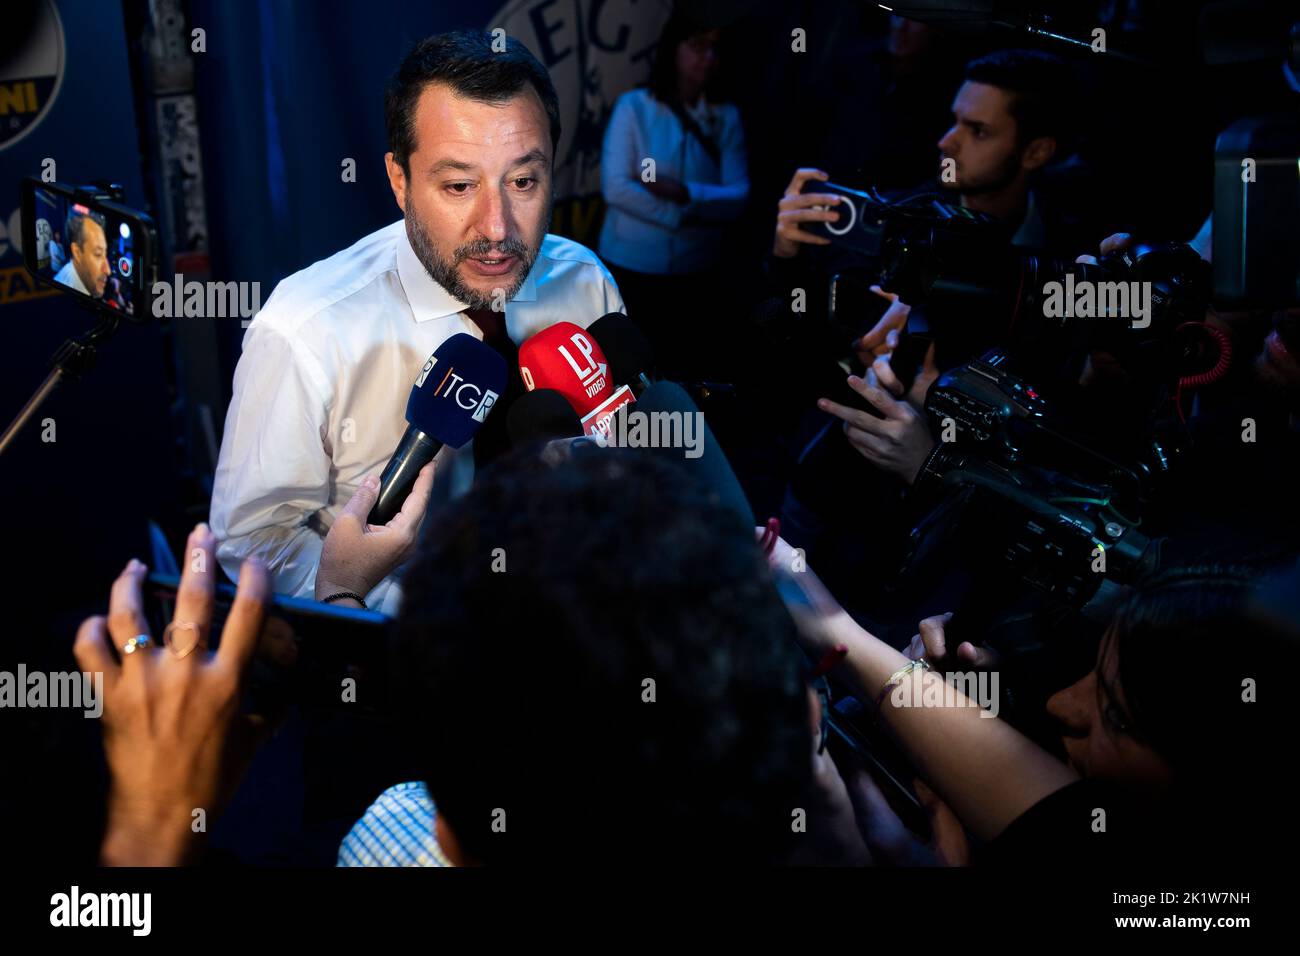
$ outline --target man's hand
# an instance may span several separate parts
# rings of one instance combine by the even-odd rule
[[[840,215],[833,210],[812,208],[818,206],[839,205],[842,198],[834,194],[801,193],[802,186],[809,180],[827,181],[829,177],[827,173],[813,168],[802,168],[797,170],[778,204],[778,212],[773,248],[773,255],[789,259],[797,254],[801,244],[830,245],[829,239],[806,232],[799,226],[803,222],[836,222]]]
[[[877,295],[889,300],[890,304],[872,329],[853,345],[859,359],[865,367],[870,367],[876,359],[891,352],[896,346],[899,334],[905,326],[910,312],[910,306],[900,300],[896,294],[884,291],[879,285],[871,285],[871,291]]]
[[[939,671],[951,671],[961,669],[988,670],[996,666],[1000,657],[993,650],[965,642],[959,644],[954,655],[950,655],[945,633],[945,626],[952,616],[950,612],[922,620],[919,625],[919,633],[915,635],[904,652],[907,657],[913,660],[919,660],[923,658]]]
[[[684,183],[672,177],[663,176],[649,182],[642,180],[642,185],[655,196],[680,205],[684,205],[690,201],[689,190]]]
[[[1101,241],[1099,250],[1101,257],[1128,247],[1133,242],[1130,234],[1121,232],[1110,235]],[[1098,265],[1098,258],[1091,255],[1081,255],[1076,258],[1075,263]]]
[[[317,600],[342,591],[352,592],[363,597],[390,573],[413,555],[418,541],[418,531],[425,514],[434,479],[435,464],[431,461],[422,468],[401,510],[385,525],[367,524],[367,518],[377,498],[380,482],[376,476],[366,476],[332,525],[325,539],[315,581],[315,596]]]
[[[107,617],[87,618],[78,630],[73,652],[83,673],[103,673],[103,742],[111,779],[101,860],[106,865],[175,865],[193,861],[203,838],[193,828],[201,810],[206,828],[212,825],[239,782],[255,747],[259,721],[239,714],[240,693],[264,623],[270,583],[265,568],[255,558],[243,562],[238,590],[215,653],[207,651],[214,597],[215,536],[201,523],[189,537],[173,622],[175,653],[158,645],[159,637],[127,654],[124,649],[135,637],[151,635],[142,610],[141,587],[147,568],[133,559],[113,584]]]
[[[884,390],[856,376],[849,376],[848,384],[885,417],[877,418],[864,411],[850,408],[826,399],[819,399],[818,407],[842,420],[848,441],[866,458],[879,468],[911,484],[935,445],[924,416],[904,400],[896,400]]]
[[[925,398],[930,387],[940,374],[935,362],[936,345],[931,341],[922,363],[905,395],[903,385],[892,370],[892,354],[883,355],[877,358],[871,366],[866,376],[866,383],[883,387],[896,397],[905,397],[907,402],[919,413],[923,413]],[[891,350],[895,347],[898,339],[898,332],[890,332],[889,343]]]

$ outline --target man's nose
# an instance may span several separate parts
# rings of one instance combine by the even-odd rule
[[[509,234],[509,214],[505,199],[500,189],[485,189],[474,226],[482,236],[495,243],[503,242]]]
[[[1061,726],[1064,732],[1071,736],[1086,736],[1091,729],[1096,697],[1095,674],[1092,672],[1074,684],[1056,693],[1049,698],[1046,705],[1047,711]]]
[[[958,140],[956,127],[951,128],[942,136],[937,145],[940,150],[946,155],[955,157],[957,152],[957,140]]]

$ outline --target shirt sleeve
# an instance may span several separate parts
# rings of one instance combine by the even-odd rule
[[[218,541],[217,558],[230,577],[237,581],[239,565],[248,556],[258,556],[266,563],[276,593],[311,597],[323,542],[321,534],[306,524],[311,516],[328,505],[331,461],[326,445],[329,385],[315,358],[276,329],[255,321],[249,329],[237,367],[215,478],[209,522]]]
[[[739,216],[748,197],[749,186],[744,138],[738,110],[729,106],[725,112],[720,144],[721,162],[721,184],[715,184],[691,181],[686,184],[691,197],[685,208],[685,215],[691,219],[703,221],[726,221]]]
[[[638,146],[637,116],[632,100],[624,95],[616,104],[607,125],[603,142],[601,169],[602,192],[608,205],[634,218],[672,230],[679,228],[685,207],[658,197],[647,190],[641,180],[641,163],[654,150]]]

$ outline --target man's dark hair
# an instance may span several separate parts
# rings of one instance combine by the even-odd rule
[[[561,129],[558,97],[547,70],[519,40],[509,36],[504,37],[504,51],[493,51],[493,35],[484,31],[455,31],[432,36],[419,41],[407,55],[391,78],[385,96],[385,115],[389,147],[398,163],[409,173],[409,156],[415,149],[414,115],[420,95],[430,83],[444,83],[461,96],[488,103],[500,104],[516,96],[530,83],[537,93],[549,119],[552,149],[557,148]]]
[[[74,243],[80,246],[84,245],[85,226],[87,221],[94,221],[104,229],[104,223],[101,217],[93,213],[71,212],[67,218],[66,227],[69,245]]]
[[[1039,137],[1052,137],[1058,141],[1058,155],[1064,155],[1066,145],[1071,138],[1069,132],[1078,117],[1074,106],[1073,79],[1067,63],[1053,55],[1036,50],[1013,49],[997,51],[971,61],[966,67],[965,80],[997,87],[1012,95],[1010,111],[1017,124],[1017,140],[1022,146]]]
[[[789,852],[792,812],[805,799],[811,776],[810,706],[791,620],[778,596],[752,532],[677,467],[633,450],[595,449],[552,467],[534,453],[514,453],[478,477],[472,491],[430,518],[420,552],[403,579],[404,600],[396,627],[397,692],[431,796],[467,855],[482,864],[656,860],[774,861]]]

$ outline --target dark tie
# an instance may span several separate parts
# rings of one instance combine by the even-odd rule
[[[500,397],[474,438],[474,456],[476,472],[510,449],[506,421],[510,405],[525,391],[518,369],[518,350],[506,331],[504,312],[487,309],[465,309],[464,314],[483,332],[483,341],[506,360],[507,368],[507,384],[504,395]]]
[[[497,349],[501,340],[509,341],[504,322],[504,312],[498,312],[491,309],[466,309],[464,313],[483,333],[485,343]]]

